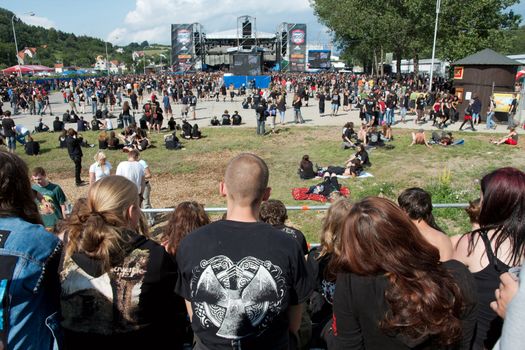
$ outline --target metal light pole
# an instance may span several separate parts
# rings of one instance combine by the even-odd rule
[[[12,27],[15,45],[16,53],[15,58],[16,56],[16,61],[18,68],[20,78],[22,74],[21,70],[18,53],[18,48],[16,34],[14,23],[14,19],[16,16],[14,13],[11,20],[12,24]],[[29,13],[24,13],[32,16],[36,15],[32,12],[27,12]]]
[[[430,75],[429,92],[433,91],[432,90],[433,78],[434,65],[435,55],[435,51],[437,35],[438,25],[438,21],[440,10],[441,0],[437,0],[436,3],[436,12],[435,27],[433,43],[432,55],[431,64]]]
[[[109,65],[108,54],[107,45],[107,41],[105,41],[105,45],[106,57],[106,69],[108,77],[110,75],[109,70]]]

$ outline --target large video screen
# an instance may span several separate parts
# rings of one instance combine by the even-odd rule
[[[308,60],[309,66],[310,68],[323,69],[329,69],[331,66],[330,60],[331,52],[330,50],[309,50],[308,53]]]
[[[260,75],[262,70],[262,55],[253,53],[234,53],[233,56],[233,64],[230,68],[232,73],[236,75]]]

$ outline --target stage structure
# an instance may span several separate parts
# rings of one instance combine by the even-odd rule
[[[277,41],[279,47],[277,51],[278,53],[278,59],[280,71],[299,72],[304,72],[306,68],[306,38],[307,40],[306,24],[300,24],[288,23],[282,22],[278,28]]]
[[[171,51],[173,70],[180,72],[199,69],[202,69],[203,60],[205,53],[205,35],[201,24],[197,23],[190,24],[172,24],[171,29],[172,49]]]
[[[250,75],[256,75],[279,68],[280,71],[304,72],[306,68],[306,25],[285,23],[280,25],[277,33],[258,32],[255,17],[247,16],[239,16],[237,20],[237,28],[215,33],[206,33],[200,23],[184,24],[172,24],[172,67],[175,72],[180,72],[205,69],[230,71],[235,74]]]

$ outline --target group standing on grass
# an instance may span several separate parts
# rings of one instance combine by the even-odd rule
[[[17,155],[1,151],[0,162],[0,245],[2,312],[1,347],[11,349],[39,347],[73,349],[111,348],[142,349],[149,347],[182,349],[188,343],[196,349],[295,349],[313,347],[331,349],[406,349],[421,348],[444,349],[490,349],[494,346],[520,346],[522,335],[515,332],[523,305],[521,294],[509,305],[509,301],[519,289],[515,269],[523,260],[525,227],[521,219],[525,206],[525,172],[512,168],[498,169],[482,177],[479,213],[471,217],[479,223],[472,231],[451,241],[433,220],[431,194],[419,188],[406,189],[398,198],[398,204],[384,198],[368,197],[353,203],[344,198],[335,201],[325,215],[318,248],[310,250],[301,231],[288,224],[285,204],[270,198],[269,171],[265,161],[253,154],[241,153],[228,163],[219,189],[228,206],[224,218],[211,223],[201,204],[183,201],[176,207],[158,243],[150,237],[148,222],[140,209],[144,194],[144,167],[133,158],[118,166],[124,176],[107,175],[102,167],[104,155],[98,154],[94,179],[85,198],[78,200],[70,211],[65,209],[65,197],[60,187],[48,181],[44,169],[38,168],[31,174],[35,184],[31,189],[27,167]],[[59,225],[46,224],[52,213]]]

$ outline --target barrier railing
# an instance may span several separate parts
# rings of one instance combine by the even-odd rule
[[[318,210],[319,211],[327,210],[331,205],[315,205],[311,206],[307,205],[301,206],[286,206],[286,209],[290,211],[307,211],[311,210],[314,211]],[[467,203],[438,203],[433,205],[434,209],[459,208],[465,208],[470,205]],[[142,209],[143,212],[148,213],[167,213],[172,212],[176,208],[149,208],[147,209]],[[215,208],[205,208],[206,213],[220,213],[228,211],[226,207],[217,207]]]

